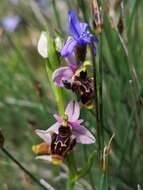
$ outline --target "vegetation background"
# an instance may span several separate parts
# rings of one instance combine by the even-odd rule
[[[0,103],[0,127],[5,137],[5,146],[10,153],[26,168],[38,179],[45,179],[51,186],[46,189],[57,189],[61,190],[66,189],[66,184],[68,173],[68,169],[65,165],[58,167],[35,159],[31,149],[32,145],[40,142],[33,132],[33,128],[47,129],[54,121],[52,114],[57,112],[56,104],[49,83],[45,66],[46,60],[39,55],[37,49],[37,44],[39,37],[41,31],[47,29],[53,39],[58,36],[65,40],[67,36],[67,14],[68,10],[73,9],[77,11],[81,19],[87,21],[92,25],[91,6],[91,1],[83,0],[0,0]],[[108,157],[108,165],[106,169],[109,172],[101,172],[100,165],[96,156],[91,168],[84,177],[79,180],[76,184],[75,189],[91,189],[104,190],[108,189],[115,190],[139,190],[143,189],[143,65],[142,61],[143,57],[143,1],[133,0],[124,0],[123,2],[119,0],[100,0],[99,3],[102,7],[103,23],[103,30],[98,42],[97,53],[97,65],[102,59],[102,66],[103,76],[102,80],[103,88],[103,116],[102,121],[104,128],[104,145],[108,144],[109,140],[114,132],[115,136],[112,142],[110,154]],[[35,183],[14,163],[0,150],[0,190],[28,190],[38,190],[43,189]],[[75,152],[76,165],[82,169],[87,163],[88,158],[96,147],[92,146],[78,145]],[[9,15],[18,15],[20,18],[20,23],[13,32],[8,32],[2,23],[4,17]],[[86,125],[95,133],[96,124],[95,115],[88,111],[83,109],[81,113],[82,117],[86,120]],[[66,105],[68,101],[73,95],[66,91],[63,95]],[[38,91],[39,85],[42,90],[42,96],[39,96]]]

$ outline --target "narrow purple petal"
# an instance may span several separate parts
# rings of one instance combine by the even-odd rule
[[[69,121],[71,121],[69,120],[75,121],[79,118],[80,112],[80,107],[78,102],[74,101],[70,101],[70,102],[67,106],[65,112],[66,115],[68,115]]]
[[[73,129],[73,135],[77,136],[76,137],[77,143],[86,144],[90,144],[95,143],[95,139],[93,135],[92,135],[90,131],[83,126],[79,126],[71,129]]]
[[[70,56],[66,57],[66,62],[67,60],[68,65],[73,71],[74,72],[77,70],[78,66],[76,63],[76,58],[72,55],[68,55]]]
[[[63,118],[60,116],[56,114],[53,115],[56,120],[59,124],[63,122]]]
[[[77,44],[77,41],[73,39],[71,39],[71,38],[67,40],[62,50],[61,51],[61,56],[67,57],[67,56],[71,55],[74,49]]]
[[[70,126],[75,127],[76,127],[80,126],[83,121],[84,120],[77,120],[75,121],[69,120],[69,122],[68,122]]]
[[[80,25],[81,31],[84,32],[89,28],[88,24],[83,22],[81,22]]]
[[[69,28],[72,35],[75,39],[78,39],[81,33],[80,26],[80,22],[75,12],[76,11],[69,11],[68,16],[69,14]]]
[[[73,72],[71,68],[69,67],[62,67],[54,71],[53,76],[52,74],[52,79],[57,86],[61,87],[65,86],[63,84],[63,80],[67,80],[71,79],[74,73]]]
[[[66,61],[67,61],[69,66],[73,64],[76,64],[76,61],[74,56],[72,55],[68,55],[70,56],[66,57]]]

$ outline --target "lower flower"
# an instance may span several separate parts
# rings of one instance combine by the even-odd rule
[[[66,108],[64,117],[58,116],[59,115],[54,115],[54,116],[57,121],[54,125],[53,125],[47,130],[35,130],[36,134],[44,140],[44,143],[42,143],[38,145],[34,145],[32,148],[33,152],[37,154],[37,159],[42,159],[47,160],[53,163],[54,164],[61,164],[66,156],[73,150],[76,144],[76,143],[89,144],[94,143],[95,139],[93,135],[83,126],[80,124],[84,121],[83,120],[79,120],[80,108],[78,103],[73,101],[71,101]]]
[[[72,151],[76,143],[76,138],[72,135],[72,131],[70,127],[67,125],[68,126],[63,126],[61,125],[58,130],[58,134],[54,133],[52,133],[50,137],[51,139],[49,143],[42,143],[38,145],[34,145],[32,148],[33,152],[40,156],[37,157],[37,158],[46,159],[50,161],[54,164],[58,164],[62,163],[62,162],[66,156],[68,154]],[[44,156],[44,157],[42,156],[43,154]]]

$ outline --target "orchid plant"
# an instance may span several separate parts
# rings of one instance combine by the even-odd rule
[[[76,52],[73,54],[75,48],[82,46],[85,47],[89,44],[95,44],[96,40],[95,36],[90,32],[88,24],[84,22],[80,22],[75,12],[76,11],[69,11],[68,15],[69,19],[69,27],[71,35],[66,42],[63,48],[62,47],[60,52],[61,56],[65,57],[67,62],[67,66],[65,66],[58,68],[53,72],[52,79],[55,85],[61,88],[65,87],[66,89],[70,89],[77,94],[78,99],[79,103],[76,101],[72,101],[68,104],[63,117],[55,114],[56,123],[46,130],[40,130],[38,129],[34,132],[45,141],[39,145],[34,145],[33,150],[38,156],[36,157],[42,159],[51,161],[53,163],[57,164],[63,162],[64,158],[72,151],[76,143],[89,144],[94,143],[95,139],[93,135],[82,125],[83,121],[82,119],[78,119],[80,114],[80,106],[87,106],[85,107],[91,106],[93,98],[94,98],[93,81],[92,77],[89,77],[84,63],[82,61],[79,65],[76,61]],[[42,57],[47,58],[48,56],[48,43],[46,35],[46,32],[42,32],[38,44],[38,51]]]
[[[138,1],[129,1],[129,5],[124,1],[114,0],[114,2],[97,0],[85,1],[54,1],[38,0],[32,1],[10,0],[9,1],[13,7],[7,16],[5,11],[1,14],[0,25],[1,59],[1,81],[3,89],[1,95],[0,108],[7,115],[1,116],[2,124],[4,131],[0,129],[0,151],[2,151],[0,159],[2,166],[7,166],[5,172],[9,169],[9,159],[18,166],[16,170],[20,169],[20,178],[19,183],[11,184],[9,180],[3,178],[4,175],[0,177],[0,189],[6,189],[13,187],[18,188],[18,184],[22,187],[37,188],[31,180],[42,189],[63,189],[67,190],[82,189],[98,190],[121,189],[136,189],[141,190],[142,174],[142,170],[140,164],[142,160],[141,151],[142,137],[141,130],[143,95],[143,85],[140,80],[142,77],[141,65],[135,65],[136,57],[140,57],[142,49],[132,52],[136,38],[142,33],[136,29],[142,26],[140,22],[136,24],[136,17],[141,14],[141,7]],[[36,175],[37,167],[33,167],[33,163],[29,168],[21,162],[30,157],[25,154],[25,159],[21,160],[16,158],[17,152],[17,148],[11,153],[7,147],[11,143],[5,144],[6,138],[3,133],[11,139],[12,130],[21,126],[21,131],[25,125],[31,130],[32,134],[39,138],[39,142],[34,143],[32,150],[37,163],[46,162],[45,167],[40,170],[40,177]],[[43,80],[43,73],[39,64],[42,60],[35,53],[34,47],[38,31],[35,26],[44,27],[47,30],[41,32],[37,45],[38,53],[42,56],[47,76],[47,80]],[[72,7],[78,11],[78,15],[74,10],[70,10],[67,15],[68,31],[62,26],[62,21],[66,20],[62,17],[61,12]],[[31,136],[27,136],[29,143],[25,142],[21,143],[24,151],[30,142]],[[100,40],[100,44],[98,48],[98,55],[96,58],[96,53],[98,41],[96,34]],[[137,170],[134,171],[133,165],[139,159]],[[42,120],[42,125],[46,128],[38,127],[39,120]],[[20,142],[23,137],[23,133],[15,142]],[[54,121],[51,124],[50,114],[53,114]],[[20,92],[19,88],[23,87],[24,83],[24,91]],[[28,101],[27,96],[31,89],[31,94]],[[3,156],[8,157],[7,161],[3,160]],[[113,139],[115,135],[113,131],[117,133],[117,138]],[[114,151],[111,146],[114,139]],[[23,178],[23,171],[28,177]],[[32,63],[36,60],[36,68]],[[48,92],[45,91],[48,82]],[[131,173],[126,180],[127,173]],[[8,125],[13,126],[6,130]],[[4,0],[1,7],[5,6]],[[133,175],[135,180],[131,181]],[[118,72],[121,76],[116,76]],[[115,65],[117,62],[122,64]],[[11,82],[11,76],[14,76]],[[123,124],[128,127],[122,127]],[[23,12],[18,11],[20,8]],[[4,51],[6,47],[8,51]],[[119,92],[123,89],[123,93]],[[127,96],[128,92],[131,96]],[[7,175],[11,176],[11,172]]]
[[[70,152],[74,152],[77,143],[86,144],[90,144],[95,143],[95,138],[92,134],[84,125],[84,119],[79,119],[80,113],[80,109],[83,107],[88,108],[92,108],[93,99],[95,98],[93,83],[93,77],[89,75],[87,71],[85,58],[86,58],[87,45],[93,48],[94,56],[96,51],[96,45],[97,39],[90,31],[89,25],[84,22],[80,22],[75,12],[76,11],[69,11],[68,15],[69,25],[70,35],[62,48],[60,40],[60,49],[58,44],[56,51],[60,51],[58,55],[66,59],[67,65],[54,69],[52,61],[50,67],[48,65],[48,73],[50,70],[50,74],[47,75],[52,77],[52,81],[50,77],[51,84],[53,82],[56,87],[61,88],[65,88],[70,90],[74,92],[77,96],[77,101],[71,100],[68,104],[63,115],[60,111],[60,115],[54,114],[54,118],[56,119],[56,123],[52,125],[52,126],[45,130],[36,129],[35,132],[44,142],[41,143],[32,147],[33,152],[37,154],[36,158],[46,160],[56,165],[60,164],[64,162],[68,155],[71,156]],[[44,58],[49,58],[49,52],[50,47],[47,38],[46,32],[42,32],[38,44],[38,51],[40,55]],[[87,166],[85,171],[91,167]],[[59,94],[55,94],[56,98]],[[51,71],[53,72],[51,76]],[[59,38],[58,41],[59,44]],[[56,93],[56,91],[53,92]]]

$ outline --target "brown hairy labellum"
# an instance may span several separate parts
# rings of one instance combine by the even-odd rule
[[[93,83],[93,79],[89,77],[88,78],[87,72],[82,70],[77,76],[76,73],[72,81],[63,81],[63,83],[65,87],[65,88],[70,89],[74,92],[76,93],[79,98],[82,105],[85,106],[90,106],[92,103],[92,101],[94,97]]]
[[[59,133],[58,134],[54,133],[52,135],[51,149],[51,153],[52,157],[54,155],[60,156],[64,158],[66,155],[72,151],[76,143],[76,138],[72,135],[71,128],[68,126],[60,126],[59,131]]]

